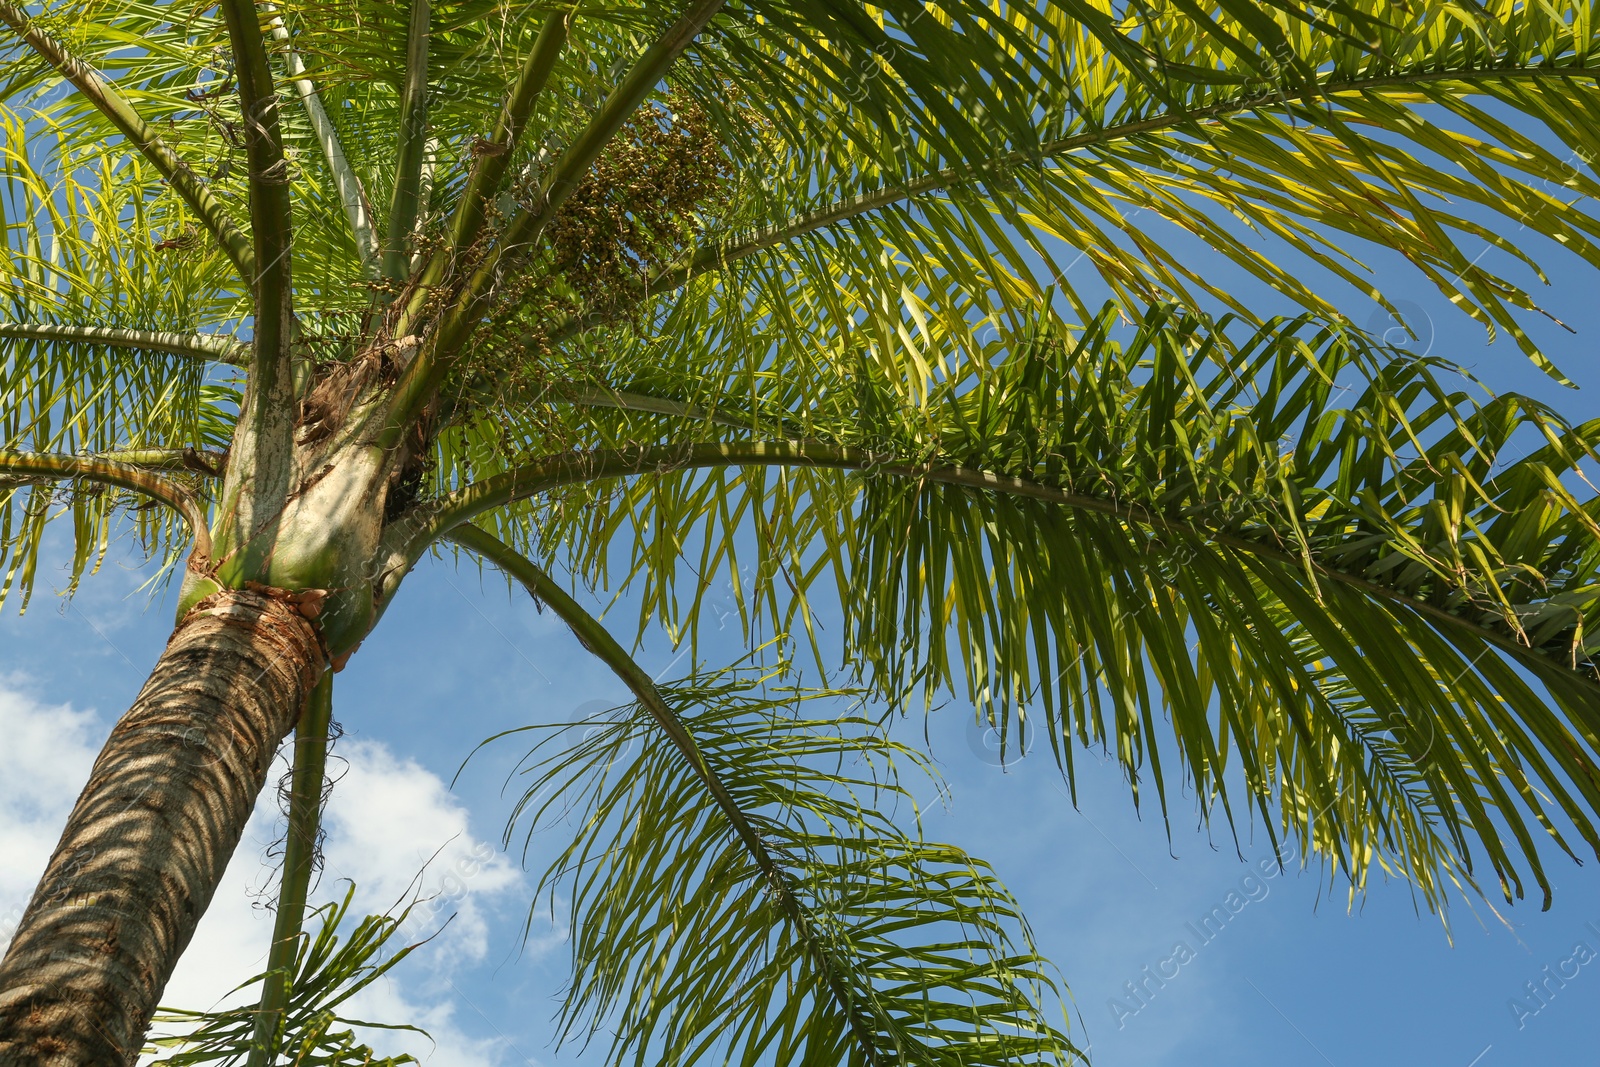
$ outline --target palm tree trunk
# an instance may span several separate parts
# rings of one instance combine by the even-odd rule
[[[229,590],[204,599],[180,623],[130,711],[114,726],[0,967],[0,1067],[133,1064],[158,999],[207,906],[246,825],[277,748],[299,717],[326,658],[313,626],[284,603],[253,592]]]

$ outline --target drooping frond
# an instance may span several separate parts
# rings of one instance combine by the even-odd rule
[[[1469,876],[1476,839],[1507,894],[1520,894],[1522,863],[1549,893],[1537,841],[1568,819],[1590,849],[1600,844],[1588,812],[1599,798],[1600,686],[1590,657],[1597,507],[1574,496],[1600,426],[1572,427],[1517,395],[1474,403],[1448,367],[1375,348],[1357,334],[1297,320],[1242,334],[1157,307],[1122,341],[1114,308],[1077,333],[1041,332],[1031,344],[914,387],[866,349],[833,389],[806,388],[807,407],[787,412],[811,437],[740,444],[712,420],[615,409],[581,409],[595,445],[698,434],[707,444],[576,451],[479,481],[452,499],[474,512],[532,493],[546,494],[539,509],[486,520],[513,540],[531,533],[603,576],[634,573],[646,611],[692,634],[713,583],[729,582],[747,621],[794,633],[810,591],[835,589],[851,626],[845,651],[880,694],[903,697],[911,680],[972,699],[983,714],[1046,731],[1070,773],[1073,743],[1113,746],[1139,788],[1154,787],[1165,811],[1174,770],[1192,783],[1202,806],[1234,814],[1227,774],[1237,766],[1249,808],[1259,807],[1272,831],[1321,847],[1361,883],[1372,861],[1401,872],[1437,903],[1452,879]],[[608,473],[646,475],[621,487],[563,488]],[[681,603],[673,581],[689,565],[699,580]],[[618,543],[633,545],[631,559],[611,565],[606,554]]]
[[[240,311],[237,304],[212,300],[205,279],[216,256],[192,230],[184,235],[172,214],[183,210],[168,194],[151,196],[160,181],[137,155],[103,154],[72,145],[43,118],[0,108],[0,219],[7,237],[0,261],[6,296],[0,316],[0,365],[5,372],[2,447],[40,451],[99,452],[121,446],[210,445],[231,431],[224,407],[205,392],[208,380],[199,350],[221,363],[238,361],[234,338],[215,329]],[[182,352],[188,336],[195,351]]]
[[[356,889],[351,884],[343,899],[315,910],[320,927],[315,935],[302,934],[282,1032],[267,1062],[325,1064],[329,1067],[393,1067],[418,1061],[409,1054],[383,1058],[359,1040],[352,1026],[427,1034],[408,1024],[391,1024],[348,1018],[340,1014],[342,1004],[383,976],[419,946],[409,944],[383,956],[407,920],[409,908],[394,914],[366,916],[353,929],[342,930]],[[207,1011],[164,1008],[158,1010],[144,1055],[160,1057],[151,1062],[172,1067],[190,1067],[201,1064],[243,1064],[250,1055],[256,1031],[257,1002],[253,998],[236,1007]],[[240,984],[239,991],[255,985],[263,976],[257,975]]]
[[[0,319],[0,452],[45,453],[148,467],[157,452],[180,459],[162,461],[203,515],[211,489],[201,456],[219,454],[228,447],[238,396],[221,365],[241,360],[236,340],[215,329],[238,310],[235,304],[210,298],[207,279],[229,264],[183,217],[186,210],[136,153],[97,154],[70,145],[64,134],[43,118],[0,109],[0,218],[7,238],[0,260],[6,295]],[[15,589],[27,604],[48,519],[70,514],[74,543],[69,588],[97,562],[107,547],[118,511],[152,506],[147,497],[126,495],[103,482],[5,479],[0,471],[0,600]],[[190,528],[166,510],[138,510],[134,526],[150,552],[169,567],[190,552]],[[184,471],[181,456],[194,455],[201,469]]]
[[[911,804],[894,773],[894,761],[917,759],[860,719],[803,720],[798,702],[813,694],[760,687],[767,680],[748,670],[731,670],[663,688],[663,695],[780,865],[775,877],[765,875],[681,752],[641,709],[623,708],[544,739],[529,757],[532,783],[508,829],[564,819],[577,837],[548,870],[540,888],[571,896],[575,977],[563,1011],[562,1035],[612,1033],[612,1061],[692,1063],[717,1054],[744,1066],[769,1061],[810,1064],[996,1064],[1077,1062],[1077,1052],[1050,1017],[1060,1004],[1046,963],[1036,955],[1013,900],[985,865],[956,849],[903,833],[879,807],[885,803]]]

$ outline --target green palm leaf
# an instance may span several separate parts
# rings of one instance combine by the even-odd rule
[[[844,390],[784,414],[808,435],[766,454],[714,443],[736,432],[709,420],[616,408],[583,410],[588,446],[655,473],[623,487],[563,488],[500,532],[515,538],[523,521],[602,581],[615,570],[636,579],[643,610],[693,636],[712,574],[749,577],[735,588],[752,627],[762,620],[781,633],[803,624],[807,595],[835,589],[846,613],[856,674],[888,699],[953,691],[999,723],[1044,730],[1070,775],[1075,742],[1114,747],[1140,794],[1149,782],[1164,812],[1173,769],[1231,820],[1230,760],[1272,832],[1321,849],[1361,882],[1374,861],[1412,879],[1438,905],[1452,880],[1471,880],[1476,839],[1507,896],[1520,895],[1522,863],[1549,896],[1538,838],[1572,849],[1556,822],[1568,820],[1589,849],[1600,843],[1587,812],[1600,796],[1593,765],[1600,708],[1587,636],[1595,599],[1594,506],[1573,496],[1600,426],[1573,427],[1519,395],[1474,402],[1450,367],[1373,347],[1358,334],[1300,319],[1249,332],[1156,308],[1122,341],[1114,307],[1081,332],[1045,328],[994,365],[975,364],[911,397],[868,348]],[[603,451],[617,442],[693,431],[709,442],[699,450]],[[686,557],[699,579],[690,598],[678,600],[674,577]],[[607,550],[620,541],[636,548],[614,564]],[[754,525],[754,550],[738,531]]]
[[[427,1034],[411,1025],[379,1023],[344,1017],[339,1011],[345,1002],[383,976],[420,945],[405,946],[383,957],[386,948],[405,924],[410,907],[393,914],[366,916],[351,929],[343,929],[356,888],[351,884],[342,900],[324,905],[311,913],[321,924],[315,935],[302,934],[281,1029],[270,1062],[282,1056],[288,1063],[334,1067],[389,1067],[418,1062],[413,1056],[380,1057],[358,1039],[352,1026]],[[178,1067],[211,1063],[242,1064],[250,1057],[257,1026],[258,1006],[253,1000],[238,1007],[208,1011],[161,1009],[153,1024],[169,1033],[153,1038],[144,1053],[161,1057],[153,1062]],[[237,987],[242,990],[261,981],[264,975],[255,975]]]
[[[1077,1052],[1049,1017],[1058,995],[1048,965],[1037,955],[1014,901],[985,865],[956,849],[904,834],[879,806],[911,803],[893,768],[896,760],[921,763],[915,753],[882,737],[870,722],[850,717],[809,720],[799,716],[800,701],[841,694],[784,689],[773,675],[739,667],[663,688],[661,693],[778,865],[772,876],[756,861],[690,764],[641,710],[619,709],[540,740],[526,768],[533,780],[510,827],[560,820],[576,828],[575,840],[548,869],[540,889],[571,898],[575,979],[562,1016],[565,1037],[610,1030],[614,1061],[688,1063],[716,1054],[736,1062],[983,1064],[1077,1061]]]
[[[1043,13],[1007,10],[1019,56],[994,75],[1035,106],[1028,128],[990,137],[987,152],[968,142],[957,152],[903,135],[889,151],[881,142],[905,123],[887,120],[869,106],[922,116],[892,64],[878,63],[847,88],[808,56],[790,58],[759,110],[773,118],[763,184],[726,204],[693,253],[656,271],[640,291],[665,294],[688,278],[754,256],[800,300],[824,301],[852,260],[866,272],[848,295],[871,303],[870,263],[883,243],[913,267],[912,281],[922,298],[937,302],[952,288],[1027,303],[1053,284],[1085,320],[1106,289],[1134,306],[1168,298],[1255,314],[1236,292],[1195,270],[1191,248],[1207,246],[1304,308],[1333,317],[1347,304],[1321,277],[1389,306],[1365,263],[1365,248],[1398,251],[1492,333],[1505,330],[1537,360],[1544,361],[1516,312],[1538,310],[1533,293],[1506,271],[1539,268],[1503,227],[1539,234],[1594,263],[1593,123],[1584,110],[1593,78],[1593,25],[1584,4],[1540,7],[1344,4],[1313,16],[1291,4],[1168,4],[1131,7],[1120,25],[1065,4]],[[720,85],[764,86],[770,68],[753,45],[719,61],[692,89],[732,129],[749,128]],[[825,128],[793,109],[822,97],[830,104]],[[753,282],[739,271],[725,283],[726,300],[743,301]]]

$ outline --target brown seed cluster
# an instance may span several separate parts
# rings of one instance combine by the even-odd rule
[[[548,237],[553,254],[553,265],[586,313],[607,317],[622,315],[642,297],[649,270],[675,255],[690,239],[700,215],[719,201],[733,171],[716,130],[703,109],[686,97],[673,96],[657,107],[644,109],[616,137],[549,226]]]
[[[515,455],[527,446],[530,416],[546,444],[567,432],[558,418],[545,423],[527,407],[526,398],[545,395],[555,374],[548,360],[554,340],[549,331],[580,317],[595,326],[611,322],[626,330],[646,305],[646,283],[652,272],[677,260],[732,199],[737,175],[720,125],[687,94],[675,93],[643,109],[619,131],[544,232],[545,251],[531,269],[508,272],[493,296],[496,308],[467,346],[468,355],[444,391],[446,397],[477,396],[475,433],[499,434],[503,453]],[[759,139],[766,124],[742,104],[738,89],[730,84],[725,93],[751,137]],[[448,399],[439,413],[440,424],[452,423],[460,410]],[[525,207],[538,185],[537,173],[520,192]],[[490,207],[491,232],[499,211]],[[499,408],[509,401],[516,413]]]

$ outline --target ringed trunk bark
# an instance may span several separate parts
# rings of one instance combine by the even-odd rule
[[[245,827],[279,744],[295,724],[325,664],[321,642],[310,624],[283,602],[253,592],[227,590],[204,599],[181,621],[136,701],[111,732],[0,967],[0,1067],[70,1067],[133,1064],[164,986],[207,906]]]

